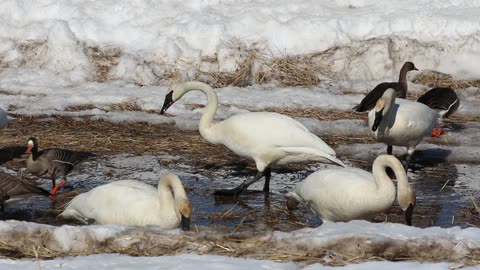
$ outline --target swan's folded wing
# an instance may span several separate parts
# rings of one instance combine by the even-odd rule
[[[319,161],[325,161],[345,167],[347,166],[340,160],[334,156],[320,150],[312,148],[304,147],[279,147],[277,148],[289,154],[285,158],[280,160],[279,163],[288,163],[296,161],[296,156],[298,156],[298,161],[304,161],[304,156],[309,155],[315,157],[319,157]],[[310,160],[314,160],[314,158],[310,158]]]
[[[237,114],[219,123],[218,128],[222,130],[223,137],[221,139],[223,144],[232,149],[244,147],[250,147],[254,148],[261,147],[305,147],[317,149],[331,155],[335,155],[335,151],[320,138],[311,132],[299,122],[287,116],[281,114],[268,112],[253,112],[251,113]]]

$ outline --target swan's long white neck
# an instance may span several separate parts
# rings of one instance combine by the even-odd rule
[[[383,116],[388,116],[395,103],[396,98],[396,94],[394,90],[392,89],[388,89],[389,93],[383,95],[382,98],[384,102],[384,107]]]
[[[169,175],[163,175],[160,179],[158,187],[160,206],[161,211],[168,211],[162,209],[175,209],[175,202],[177,202],[185,199],[187,196],[182,184],[176,177],[172,177]]]
[[[411,202],[411,197],[412,191],[404,168],[402,165],[394,156],[384,155],[374,161],[372,170],[377,186],[379,193],[390,192],[390,188],[393,184],[391,179],[386,172],[386,168],[389,167],[393,170],[397,180],[398,189],[397,194],[397,198],[402,209],[405,210]]]
[[[218,99],[216,94],[214,90],[208,85],[201,82],[191,81],[183,84],[183,91],[179,98],[189,91],[196,90],[202,91],[207,97],[207,104],[205,108],[199,124],[199,131],[203,138],[210,142],[214,142],[213,134],[210,132],[210,128],[214,125],[214,117],[217,110],[218,104]]]
[[[395,191],[393,188],[393,195],[392,192],[392,185],[394,189],[393,183],[389,176],[388,176],[386,172],[386,168],[389,167],[390,163],[386,160],[382,158],[377,158],[374,162],[372,168],[372,172],[377,186],[377,190],[376,194],[380,194],[383,196],[390,197],[394,197],[394,193]]]

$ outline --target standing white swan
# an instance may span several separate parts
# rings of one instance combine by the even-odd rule
[[[214,122],[214,118],[218,105],[217,95],[209,85],[201,82],[193,81],[171,85],[168,91],[161,111],[162,115],[173,103],[181,98],[186,93],[192,90],[202,91],[207,97],[207,104],[200,120],[199,131],[202,137],[212,144],[223,144],[237,154],[254,160],[258,171],[253,180],[246,181],[234,189],[216,190],[215,195],[236,195],[247,189],[251,185],[265,176],[264,192],[268,192],[272,165],[306,161],[317,161],[334,163],[345,167],[345,164],[335,157],[335,151],[322,140],[310,132],[299,122],[287,116],[271,112],[250,112],[238,114],[219,122]]]
[[[343,168],[329,169],[318,171],[308,176],[304,181],[297,184],[295,189],[287,194],[287,207],[291,210],[297,207],[298,203],[301,202],[306,205],[321,218],[323,222],[330,222],[349,221],[355,219],[362,218],[385,211],[392,205],[395,199],[396,191],[395,186],[387,174],[385,169],[388,167],[392,169],[397,179],[398,190],[397,196],[400,207],[405,211],[407,224],[411,226],[413,211],[416,201],[415,191],[410,186],[406,173],[401,163],[394,156],[384,155],[380,155],[375,159],[372,169],[373,174],[369,172],[356,168]]]
[[[392,146],[403,146],[407,147],[406,169],[407,169],[412,155],[416,147],[425,136],[431,134],[433,129],[437,125],[439,116],[438,112],[421,103],[402,99],[396,99],[395,91],[388,88],[377,102],[375,107],[368,113],[368,124],[371,134],[376,141],[387,143],[387,153],[392,155]]]
[[[93,220],[97,223],[102,224],[119,224],[139,226],[152,225],[157,225],[161,228],[168,229],[176,228],[181,224],[182,230],[189,230],[190,226],[190,218],[192,210],[190,202],[186,194],[181,181],[175,174],[169,173],[161,176],[158,185],[158,189],[139,181],[133,180],[127,180],[117,181],[96,187],[85,193],[76,196],[59,216],[66,218],[70,218],[75,219],[87,224],[89,220]]]

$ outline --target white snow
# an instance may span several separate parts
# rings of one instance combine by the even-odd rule
[[[250,1],[154,1],[140,0],[132,4],[129,0],[113,1],[72,1],[53,2],[48,0],[28,1],[4,0],[0,6],[0,38],[3,44],[0,53],[3,62],[13,67],[21,66],[25,51],[19,45],[27,42],[47,43],[38,46],[35,51],[45,52],[51,59],[45,64],[43,55],[38,55],[31,66],[69,72],[73,80],[92,72],[92,66],[85,63],[87,53],[81,49],[94,46],[119,48],[122,52],[120,64],[111,75],[126,77],[141,73],[139,77],[148,78],[166,71],[169,65],[185,69],[193,65],[209,69],[234,70],[238,59],[242,59],[246,48],[262,48],[271,55],[316,53],[337,46],[342,47],[329,58],[333,71],[342,71],[355,78],[369,76],[376,78],[396,74],[395,69],[406,59],[414,60],[421,68],[436,69],[445,72],[478,77],[479,48],[478,31],[480,24],[478,17],[480,5],[474,1],[451,1],[409,0],[400,2],[382,1],[297,1],[293,3],[286,0]],[[212,65],[201,58],[214,57],[218,62]],[[349,57],[355,54],[361,54],[355,60]]]
[[[263,260],[236,258],[222,256],[208,255],[184,254],[176,256],[146,257],[133,257],[125,255],[111,254],[103,254],[101,255],[96,255],[60,258],[46,261],[0,259],[0,267],[12,270],[36,270],[40,269],[47,270],[59,269],[70,270],[87,270],[91,269],[102,270],[109,270],[113,269],[120,270],[140,269],[145,270],[165,269],[178,270],[217,270],[247,270],[251,269],[274,270],[355,270],[385,269],[398,270],[406,269],[429,270],[447,270],[451,269],[450,267],[463,264],[447,263],[429,263],[407,262],[368,262],[360,264],[354,264],[341,267],[336,267],[324,266],[320,264],[313,264],[308,266],[292,263],[281,263]],[[469,266],[460,269],[470,270],[479,269],[480,267]]]

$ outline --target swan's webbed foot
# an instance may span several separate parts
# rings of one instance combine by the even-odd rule
[[[387,148],[387,153],[388,155],[392,155],[393,150],[393,146],[392,145],[388,145]]]

